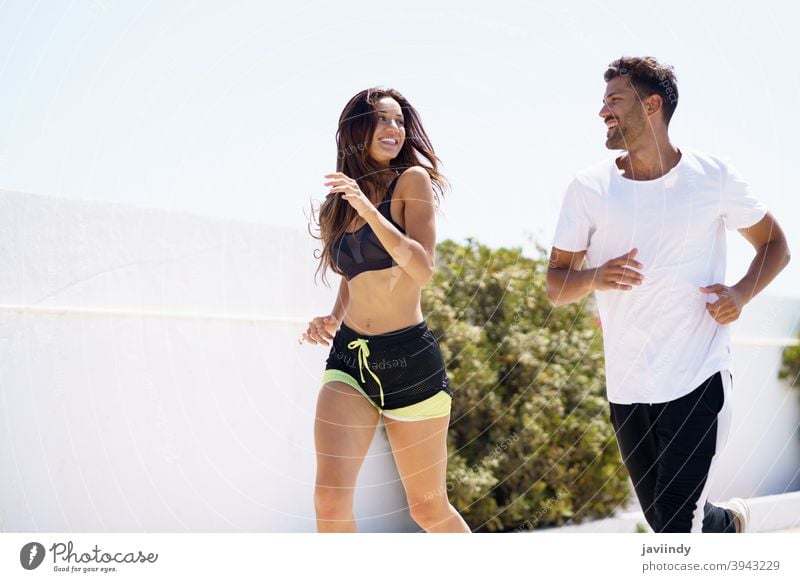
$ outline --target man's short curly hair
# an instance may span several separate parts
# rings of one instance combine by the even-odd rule
[[[642,57],[623,57],[612,62],[604,74],[604,78],[606,82],[618,76],[629,76],[631,84],[642,99],[653,94],[661,95],[665,123],[668,125],[676,108],[679,96],[676,77],[672,66],[659,63],[656,58],[649,56]]]

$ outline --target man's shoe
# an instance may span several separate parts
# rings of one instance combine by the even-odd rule
[[[730,511],[733,516],[734,522],[736,529],[736,533],[743,533],[747,532],[750,518],[750,510],[749,506],[743,498],[734,497],[719,506]]]

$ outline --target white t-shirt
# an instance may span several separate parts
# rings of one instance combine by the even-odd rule
[[[566,190],[553,244],[555,248],[572,252],[585,251],[589,268],[594,268],[637,247],[636,261],[642,264],[643,283],[630,290],[595,291],[603,331],[608,400],[619,404],[668,402],[689,393],[716,372],[730,367],[729,327],[718,324],[705,309],[706,303],[717,299],[716,295],[702,294],[699,287],[725,282],[726,252],[725,226],[730,230],[750,227],[764,217],[767,209],[751,193],[748,186],[731,166],[712,156],[684,149],[679,163],[662,177],[645,182],[622,178],[613,158],[580,172]]]

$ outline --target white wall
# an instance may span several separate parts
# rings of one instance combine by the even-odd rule
[[[710,491],[710,499],[724,499],[734,496],[753,497],[800,490],[800,387],[791,388],[787,381],[777,380],[786,339],[795,337],[800,315],[800,300],[765,296],[759,296],[746,306],[741,319],[733,325],[733,418],[731,432]]]
[[[324,346],[299,346],[297,340],[309,316],[330,312],[335,290],[313,285],[313,242],[300,228],[293,230],[161,211],[0,191],[0,461],[0,531],[313,531],[314,409],[326,352]],[[355,510],[362,530],[414,530],[384,434],[380,431],[362,471]]]
[[[296,343],[308,316],[329,313],[335,290],[313,285],[313,241],[302,231],[169,212],[0,191],[0,531],[313,531],[314,407],[326,349]],[[734,328],[735,424],[711,494],[712,498],[771,494],[800,488],[800,390],[791,390],[776,378],[782,347],[777,344],[796,330],[800,301],[757,298]],[[362,531],[414,531],[384,434],[380,429],[361,474],[356,500],[356,512]]]

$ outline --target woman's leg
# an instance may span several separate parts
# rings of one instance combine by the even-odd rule
[[[318,532],[356,532],[356,527],[353,512],[353,497],[358,474],[370,445],[380,416],[373,404],[364,396],[347,384],[340,382],[328,382],[321,388],[318,399],[315,423],[315,442],[317,462],[315,501]]]
[[[399,421],[384,416],[384,422],[398,470],[405,489],[412,518],[427,532],[470,532],[469,527],[448,500],[446,479],[447,457],[446,439],[450,416],[425,420],[409,421]]]

